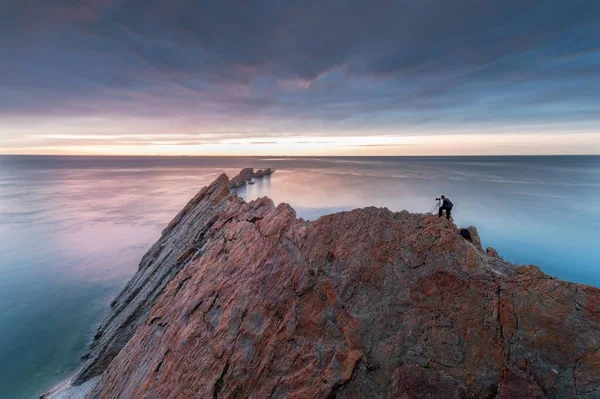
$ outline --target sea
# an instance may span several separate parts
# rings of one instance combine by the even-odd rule
[[[242,167],[273,168],[275,173],[239,190],[238,194],[248,200],[268,195],[276,203],[287,202],[295,208],[298,216],[312,221],[325,214],[369,206],[386,207],[393,211],[430,212],[442,193],[454,203],[453,218],[458,227],[473,225],[477,227],[484,245],[494,247],[502,257],[517,264],[536,264],[547,274],[569,281],[600,286],[600,156],[467,157],[165,157],[0,156],[0,399],[33,398],[71,376],[78,368],[95,330],[109,309],[109,303],[136,271],[140,258],[159,236],[162,229],[197,192],[223,172],[233,177]]]

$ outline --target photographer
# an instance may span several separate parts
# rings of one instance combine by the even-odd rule
[[[453,207],[453,203],[447,198],[443,195],[441,195],[441,197],[435,199],[442,202],[441,207],[440,205],[438,216],[442,217],[444,209],[446,212],[446,218],[449,220],[451,216],[451,211]]]

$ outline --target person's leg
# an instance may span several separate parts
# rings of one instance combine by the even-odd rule
[[[443,209],[445,208],[441,207],[439,208],[438,217],[441,217],[443,214]]]
[[[451,209],[453,208],[447,208],[446,211],[446,218],[449,220],[451,216]]]

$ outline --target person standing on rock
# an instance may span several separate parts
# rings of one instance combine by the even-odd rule
[[[438,216],[442,217],[444,209],[446,212],[446,218],[449,220],[451,216],[451,211],[453,207],[453,203],[447,198],[443,195],[441,195],[441,197],[437,199],[442,201],[442,205],[440,206]]]

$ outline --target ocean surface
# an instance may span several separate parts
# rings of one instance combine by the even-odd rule
[[[223,172],[234,175],[243,167],[274,168],[277,173],[239,191],[246,200],[268,195],[276,202],[287,202],[294,206],[299,217],[311,220],[328,213],[373,205],[397,211],[429,212],[443,193],[455,203],[453,217],[458,226],[477,225],[485,247],[492,246],[505,258],[517,264],[538,264],[545,273],[570,281],[600,286],[600,246],[597,239],[600,222],[600,156],[558,157],[385,157],[311,158],[169,157],[86,157],[0,156],[0,399],[33,398],[74,373],[98,324],[109,309],[109,302],[136,271],[139,259],[157,238],[164,227],[198,190]]]

